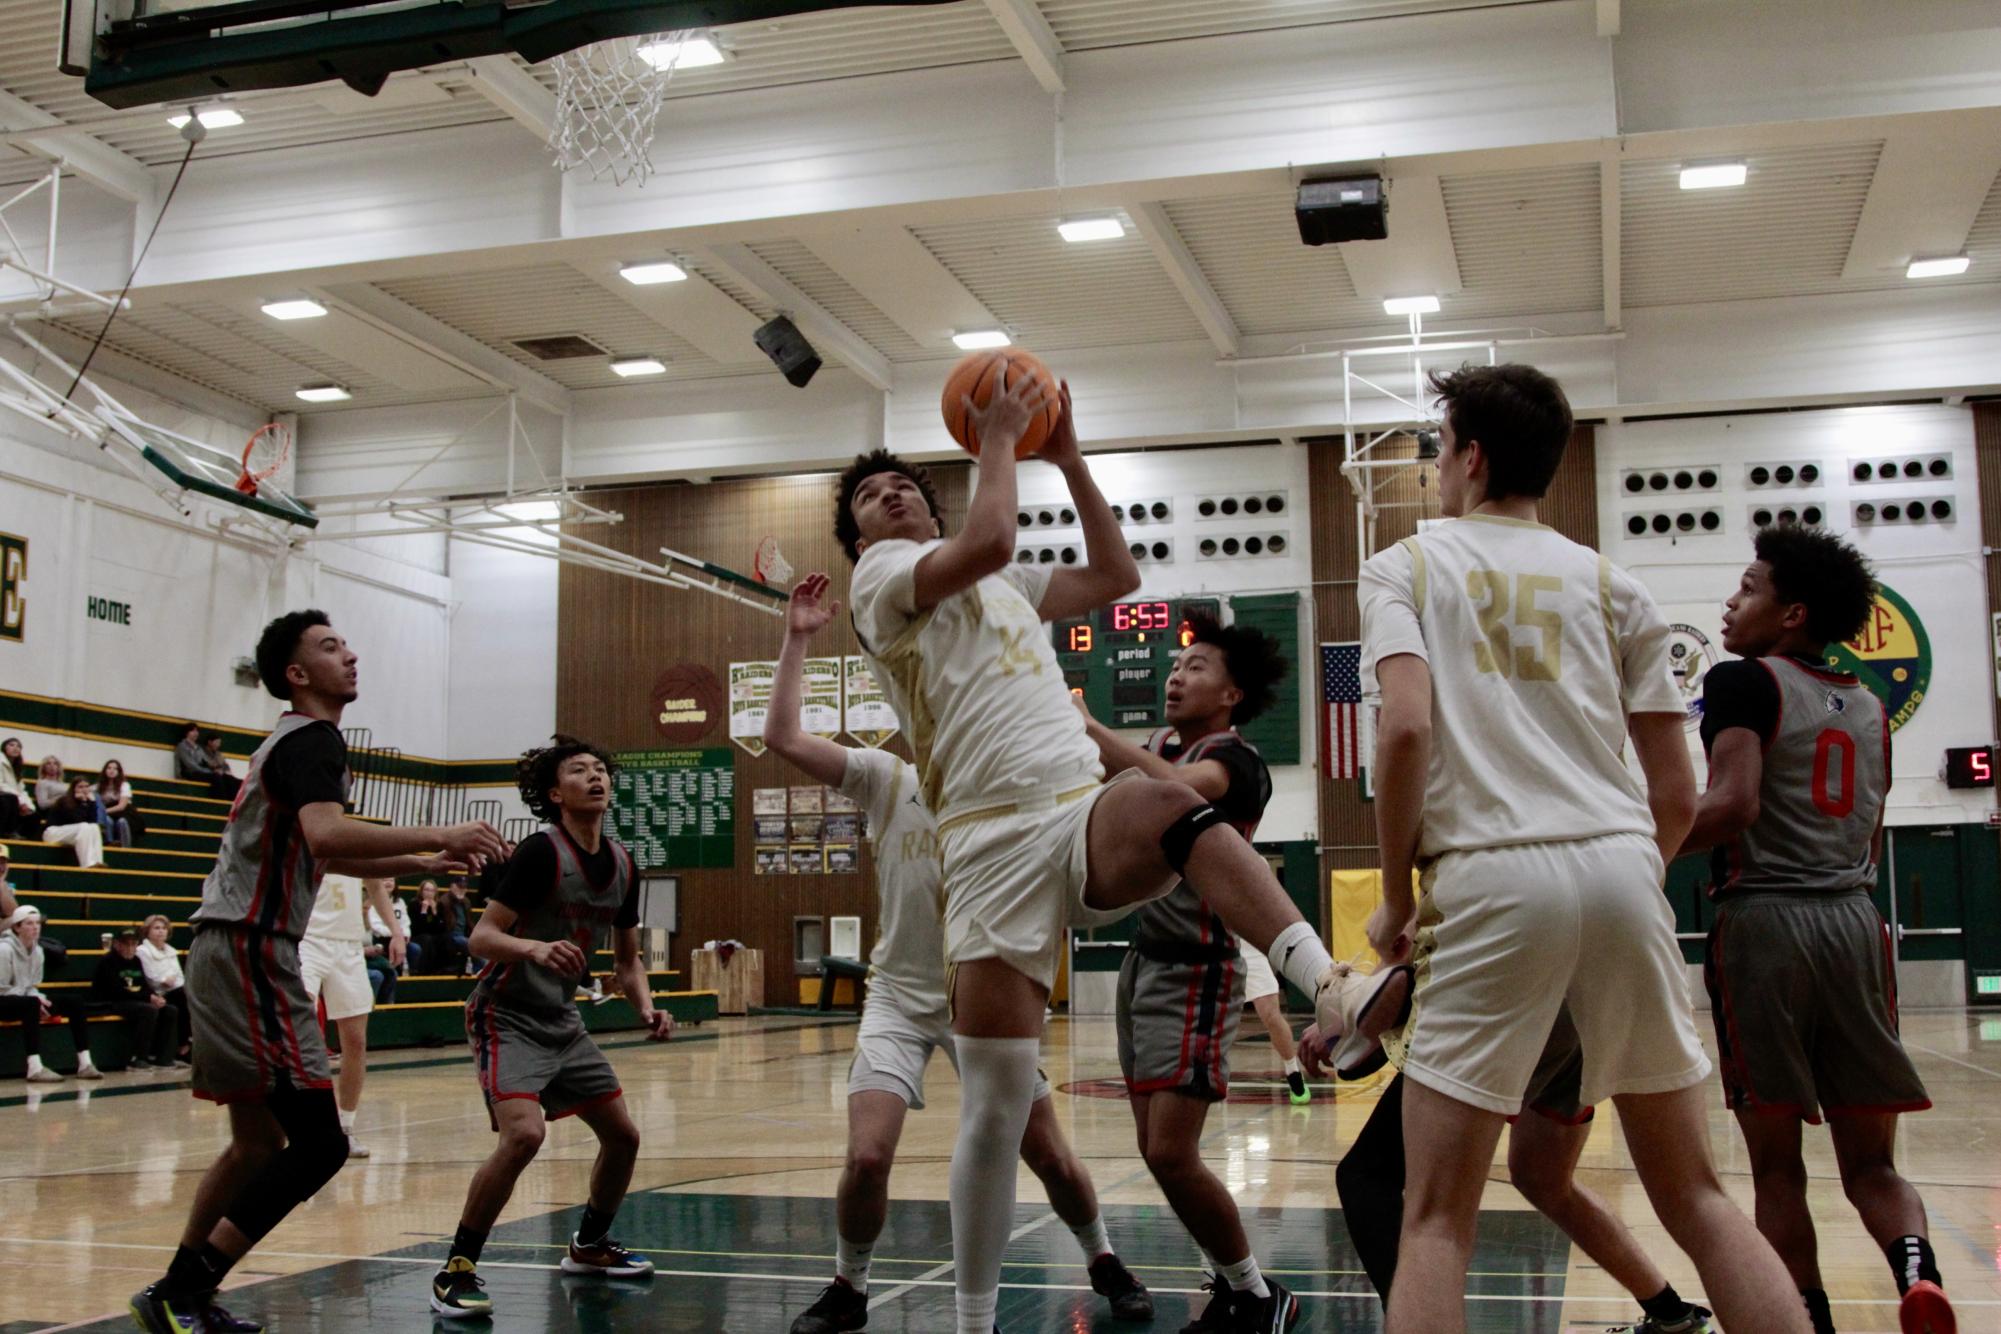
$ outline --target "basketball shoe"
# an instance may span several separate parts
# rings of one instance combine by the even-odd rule
[[[1942,1289],[1930,1280],[1918,1280],[1904,1294],[1898,1309],[1902,1334],[1957,1334],[1956,1316]]]
[[[1414,971],[1407,963],[1365,974],[1346,963],[1336,963],[1323,974],[1316,989],[1315,1012],[1323,1039],[1332,1033],[1340,1036],[1331,1042],[1328,1060],[1342,1080],[1355,1080],[1371,1075],[1388,1061],[1380,1045],[1381,1035],[1402,1022],[1409,1014]]]
[[[1226,1282],[1212,1273],[1203,1284],[1201,1289],[1210,1294],[1210,1299],[1199,1316],[1181,1328],[1180,1334],[1218,1334],[1233,1329],[1232,1314],[1236,1295]]]
[[[854,1289],[845,1279],[837,1278],[822,1291],[817,1300],[792,1323],[789,1334],[833,1334],[862,1329],[867,1324],[867,1295]]]
[[[1108,1253],[1098,1257],[1090,1263],[1088,1270],[1094,1292],[1107,1298],[1115,1319],[1127,1321],[1151,1321],[1154,1317],[1154,1304],[1151,1295],[1142,1283],[1127,1268],[1116,1254]]]
[[[634,1253],[615,1242],[608,1234],[594,1243],[582,1244],[574,1234],[560,1265],[564,1272],[574,1274],[596,1273],[615,1278],[634,1278],[651,1276],[655,1265],[648,1259]]]
[[[1711,1311],[1691,1304],[1683,1317],[1670,1323],[1643,1316],[1637,1323],[1607,1327],[1604,1334],[1715,1334],[1715,1328],[1711,1321]]]
[[[476,1265],[461,1256],[452,1256],[444,1269],[434,1276],[430,1299],[431,1310],[446,1319],[473,1319],[490,1318],[493,1309],[491,1300],[483,1291],[484,1283],[476,1274]]]
[[[1246,1292],[1233,1292],[1232,1323],[1227,1327],[1236,1334],[1286,1334],[1300,1319],[1301,1309],[1295,1296],[1279,1282],[1267,1275],[1264,1279],[1270,1295],[1261,1298]]]

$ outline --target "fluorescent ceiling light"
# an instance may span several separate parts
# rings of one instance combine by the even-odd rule
[[[556,501],[530,501],[496,506],[497,511],[506,517],[526,522],[548,522],[560,519],[563,507]]]
[[[199,109],[194,115],[203,127],[211,129],[232,127],[243,124],[245,118],[234,109],[223,107]],[[185,111],[169,116],[169,124],[178,129],[188,124],[190,117]]]
[[[619,273],[624,280],[635,285],[651,285],[684,281],[688,275],[680,265],[669,261],[652,261],[621,266]]]
[[[678,42],[663,41],[640,46],[634,54],[657,70],[684,70],[719,65],[729,59],[729,54],[708,36],[693,36]]]
[[[1385,313],[1391,315],[1404,315],[1437,313],[1440,309],[1440,300],[1435,294],[1384,299],[1383,306]]]
[[[1004,330],[977,330],[953,334],[952,340],[958,348],[969,351],[1000,348],[1011,345],[1011,338]]]
[[[1687,190],[1735,187],[1742,186],[1748,177],[1746,163],[1739,161],[1683,166],[1680,171],[1679,178],[1680,189]]]
[[[342,386],[330,384],[302,386],[295,391],[295,396],[302,401],[318,403],[343,401],[351,398],[351,392]]]
[[[1122,221],[1116,217],[1097,217],[1071,220],[1059,224],[1059,233],[1066,242],[1076,243],[1124,238],[1125,230]]]
[[[1915,279],[1957,275],[1966,272],[1970,265],[1970,259],[1963,255],[1958,256],[1912,260],[1907,267],[1906,278]]]
[[[610,368],[621,377],[645,376],[664,373],[666,366],[664,362],[654,357],[636,357],[613,360]]]
[[[322,317],[328,314],[327,308],[313,299],[295,298],[264,303],[261,307],[263,313],[274,319],[287,321]]]

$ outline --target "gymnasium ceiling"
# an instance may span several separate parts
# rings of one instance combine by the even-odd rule
[[[798,316],[828,362],[881,378],[908,364],[954,358],[951,330],[997,324],[1037,351],[1210,342],[1224,359],[1399,331],[1380,303],[1413,281],[1439,293],[1449,327],[1616,332],[1627,311],[1656,306],[1906,291],[1905,258],[1963,248],[1969,271],[1927,285],[2001,287],[2001,95],[1984,90],[1953,107],[1882,115],[1828,115],[1743,127],[1700,123],[1580,143],[1478,148],[1346,164],[1387,169],[1395,255],[1301,246],[1292,214],[1293,169],[1196,173],[1156,189],[1112,183],[1074,197],[1038,188],[656,232],[637,227],[316,269],[140,285],[107,342],[116,356],[259,411],[334,411],[483,396],[521,383],[567,393],[628,387],[603,357],[541,362],[511,343],[526,334],[579,333],[614,356],[657,355],[670,382],[772,375],[748,331],[781,309]],[[1199,54],[1232,35],[1338,28],[1359,38],[1453,10],[1554,10],[1617,41],[1621,5],[1604,0],[965,0],[920,10],[845,10],[729,29],[730,63],[675,76],[654,159],[672,159],[678,113],[745,104],[778,90],[959,67],[1027,66],[1047,90],[1052,81],[1001,18],[1038,15],[1071,70],[1131,47]],[[241,95],[242,126],[211,132],[189,174],[225,160],[280,166],[319,145],[346,144],[360,173],[374,153],[489,127],[537,150],[521,101],[554,86],[549,71],[506,58],[520,78],[463,64],[403,73],[372,102],[335,85]],[[0,182],[31,182],[58,141],[97,168],[73,194],[154,179],[143,222],[184,146],[160,108],[108,109],[52,67],[62,0],[0,0],[0,126],[37,129],[0,160]],[[337,319],[275,324],[257,306],[296,277],[302,289],[335,297]],[[1737,190],[1682,191],[1676,178],[1684,162],[1726,156],[1745,162],[1748,180]],[[692,274],[689,282],[641,289],[616,277],[620,261],[672,255]],[[1120,240],[1066,245],[1055,223],[1080,212],[1121,218]],[[324,381],[349,388],[348,403],[313,410],[293,399],[299,384]],[[78,339],[94,335],[97,322],[79,317],[57,324]]]

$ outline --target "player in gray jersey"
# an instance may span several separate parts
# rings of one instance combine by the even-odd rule
[[[274,619],[261,633],[254,658],[266,691],[291,706],[252,757],[224,829],[218,859],[204,886],[186,966],[192,1028],[195,1096],[228,1105],[232,1140],[201,1181],[179,1248],[165,1276],[133,1297],[129,1309],[140,1327],[158,1334],[260,1330],[255,1322],[231,1316],[212,1300],[224,1276],[251,1247],[338,1171],[349,1153],[333,1095],[325,1044],[302,980],[297,951],[323,874],[331,871],[362,877],[442,873],[506,853],[500,834],[480,820],[446,827],[382,827],[355,820],[346,814],[347,758],[338,724],[358,693],[358,660],[321,610],[301,610]]]
[[[1757,1220],[1800,1288],[1817,1334],[1835,1330],[1819,1270],[1802,1153],[1802,1124],[1827,1118],[1845,1193],[1888,1258],[1898,1286],[1903,1334],[1950,1334],[1957,1326],[1930,1247],[1924,1201],[1893,1166],[1897,1116],[1932,1105],[1899,1037],[1888,929],[1870,899],[1890,778],[1889,726],[1882,703],[1859,679],[1832,669],[1827,646],[1859,637],[1874,613],[1875,579],[1855,549],[1818,530],[1787,526],[1764,529],[1723,619],[1723,646],[1742,658],[1714,666],[1705,679],[1702,737],[1710,758],[1710,780],[1683,851],[1712,848],[1718,916],[1710,935],[1706,969],[1726,1096],[1746,1139],[1757,1195]]]
[[[872,1252],[886,1220],[890,1174],[908,1111],[924,1109],[924,1074],[933,1052],[942,1050],[957,1067],[957,1053],[950,1027],[936,821],[920,796],[916,767],[881,749],[846,747],[800,727],[801,686],[808,643],[840,612],[839,602],[827,604],[828,576],[814,572],[791,590],[784,638],[762,736],[771,750],[814,778],[856,800],[865,814],[880,908],[879,926],[848,1084],[848,1150],[835,1201],[836,1233],[835,1278],[791,1325],[791,1334],[833,1334],[866,1326]],[[1044,1184],[1051,1204],[1082,1249],[1093,1291],[1107,1298],[1114,1319],[1144,1321],[1154,1317],[1153,1299],[1112,1248],[1089,1171],[1062,1135],[1046,1079],[1039,1079],[1019,1155]]]
[[[1140,905],[1134,917],[1135,940],[1120,969],[1116,1018],[1119,1054],[1143,1160],[1210,1266],[1212,1298],[1187,1331],[1283,1330],[1298,1319],[1298,1302],[1280,1283],[1261,1274],[1230,1192],[1201,1159],[1201,1138],[1210,1106],[1228,1095],[1229,1055],[1246,997],[1239,943],[1189,879],[1183,877],[1167,895]],[[1098,747],[1107,775],[1131,770],[1186,785],[1211,804],[1249,842],[1273,791],[1268,767],[1236,730],[1270,708],[1287,667],[1274,642],[1255,630],[1198,619],[1166,682],[1166,727],[1141,748],[1087,715],[1087,734]]]
[[[613,1241],[608,1231],[630,1183],[640,1135],[624,1105],[616,1072],[586,1030],[574,999],[595,954],[612,943],[616,979],[652,1040],[667,1041],[675,1029],[671,1013],[655,1007],[639,948],[639,882],[629,851],[602,831],[611,793],[610,757],[589,742],[557,735],[550,746],[526,751],[516,767],[523,804],[547,825],[517,847],[470,937],[470,953],[487,961],[466,1007],[468,1040],[498,1144],[473,1178],[445,1266],[433,1279],[430,1307],[445,1319],[487,1318],[493,1309],[476,1269],[488,1233],[545,1138],[547,1121],[577,1114],[600,1140],[588,1200],[560,1265],[564,1273],[649,1278],[654,1265]]]

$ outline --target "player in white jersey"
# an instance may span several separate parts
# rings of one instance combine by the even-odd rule
[[[962,533],[945,538],[935,496],[923,471],[882,450],[858,459],[840,478],[834,532],[856,565],[852,599],[858,636],[914,747],[925,802],[937,816],[945,888],[948,986],[963,1078],[962,1113],[950,1174],[959,1332],[990,1334],[1015,1197],[1014,1155],[1029,1117],[1048,993],[1072,924],[1109,922],[1189,876],[1230,928],[1270,954],[1275,969],[1313,996],[1326,1023],[1340,1031],[1348,987],[1263,860],[1193,788],[1129,773],[1101,786],[1098,754],[1071,702],[1044,622],[1081,613],[1134,590],[1140,579],[1116,520],[1083,464],[1065,390],[1061,418],[1039,458],[1062,471],[1085,533],[1085,564],[1060,570],[1015,564],[1016,443],[1043,400],[1034,381],[998,385],[984,409],[967,404],[981,446],[977,489]]]
[[[946,992],[944,932],[935,822],[919,795],[916,768],[884,750],[846,747],[800,728],[799,705],[807,643],[839,613],[840,603],[826,603],[828,577],[815,572],[794,587],[763,736],[767,746],[810,776],[857,800],[865,813],[880,906],[880,922],[848,1086],[848,1146],[836,1200],[836,1278],[791,1326],[791,1334],[829,1334],[865,1327],[871,1255],[886,1219],[889,1177],[907,1111],[923,1109],[923,1075],[933,1052],[941,1049],[957,1065]],[[1039,1078],[1020,1157],[1045,1184],[1052,1208],[1072,1231],[1084,1253],[1093,1289],[1108,1298],[1115,1319],[1152,1320],[1152,1298],[1111,1247],[1089,1172],[1061,1134],[1046,1079]]]
[[[1364,681],[1380,688],[1376,807],[1385,896],[1368,925],[1369,940],[1388,964],[1413,956],[1418,980],[1408,1025],[1385,1044],[1404,1069],[1408,1171],[1400,1259],[1387,1313],[1390,1334],[1447,1334],[1464,1329],[1464,1284],[1482,1190],[1506,1116],[1514,1115],[1565,1000],[1583,1043],[1582,1106],[1613,1096],[1638,1173],[1670,1234],[1693,1258],[1726,1328],[1808,1334],[1803,1311],[1774,1252],[1719,1187],[1697,1086],[1710,1069],[1695,1033],[1662,877],[1694,814],[1695,796],[1680,699],[1668,675],[1665,622],[1642,587],[1602,557],[1537,522],[1537,504],[1559,466],[1573,426],[1568,403],[1556,382],[1532,367],[1512,365],[1434,374],[1431,385],[1446,406],[1438,466],[1444,523],[1369,559],[1360,572]],[[1621,758],[1629,734],[1648,783],[1644,795]],[[1428,887],[1421,914],[1409,888],[1414,864]]]
[[[393,965],[401,967],[408,941],[390,903],[394,879],[356,877],[330,873],[322,879],[299,951],[301,976],[308,996],[321,1004],[326,1019],[334,1023],[339,1038],[341,1062],[334,1085],[341,1129],[349,1138],[349,1158],[368,1158],[371,1150],[353,1136],[365,1074],[368,1018],[374,1006],[373,984],[367,970],[364,952],[372,940],[362,912],[366,900],[391,927],[388,957]]]

